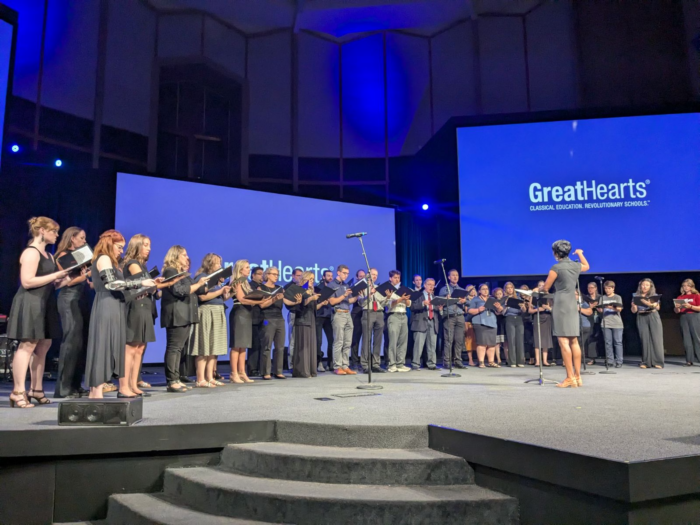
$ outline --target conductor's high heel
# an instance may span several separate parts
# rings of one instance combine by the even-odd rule
[[[569,378],[568,377],[562,382],[557,384],[556,387],[561,388],[574,388],[578,387],[578,383],[575,379]]]

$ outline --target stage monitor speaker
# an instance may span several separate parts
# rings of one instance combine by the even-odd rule
[[[113,398],[95,399],[83,399],[67,400],[59,402],[58,413],[58,424],[74,426],[130,426],[142,420],[143,406],[143,401],[141,397],[130,399]]]

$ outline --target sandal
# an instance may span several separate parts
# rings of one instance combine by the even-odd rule
[[[640,368],[644,369],[649,368],[643,363],[642,362],[639,366]]]
[[[113,392],[118,390],[118,388],[113,383],[109,382],[108,383],[104,383],[102,386],[102,392],[104,393],[108,393]]]
[[[239,374],[240,378],[242,379],[244,383],[254,383],[254,380],[250,379],[246,374]]]
[[[207,381],[202,381],[200,382],[196,382],[195,384],[195,388],[212,388],[212,385]]]
[[[152,385],[142,380],[137,383],[137,386],[140,388],[152,388]]]
[[[484,368],[486,367],[483,361],[480,361],[478,367],[479,368]]]
[[[589,366],[597,364],[595,363],[597,362],[593,359],[594,360],[590,360],[585,363]]]
[[[574,388],[578,387],[578,384],[576,380],[567,377],[563,382],[556,384],[556,387],[561,388]]]
[[[241,384],[245,382],[239,377],[231,375],[229,381],[230,383]]]
[[[44,395],[44,391],[42,390],[33,390],[33,389],[29,391],[33,394],[28,396],[28,400],[34,399],[37,403],[42,405],[51,404],[51,400]],[[39,396],[33,395],[38,392],[42,394],[43,395]]]
[[[490,362],[485,366],[493,368],[499,368],[502,367],[498,364],[494,362]]]
[[[188,391],[187,387],[186,387],[180,383],[173,383],[167,386],[167,392],[178,393],[183,393]]]
[[[12,391],[12,392],[9,398],[11,408],[32,408],[36,405],[31,404],[28,399],[26,395],[26,391]],[[22,396],[19,400],[13,398],[12,396]]]
[[[659,365],[654,365],[654,368],[657,369],[663,369],[663,366]]]

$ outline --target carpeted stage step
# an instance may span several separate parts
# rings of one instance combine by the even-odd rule
[[[223,450],[221,466],[244,475],[287,480],[339,484],[394,485],[440,485],[473,483],[473,472],[464,459],[442,453],[428,448],[418,449],[377,449],[329,447],[273,442],[230,445]]]
[[[515,499],[472,485],[393,486],[373,485],[346,485],[306,482],[250,477],[222,470],[206,468],[179,468],[166,471],[164,485],[165,494],[183,504],[209,514],[245,518],[277,523],[322,524],[360,523],[393,524],[459,523],[463,524],[506,523],[518,523],[518,507]]]
[[[123,494],[111,496],[106,525],[156,525],[272,523],[303,524],[452,524],[517,524],[519,520],[518,504],[515,499],[474,485],[474,472],[464,460],[429,449],[427,427],[400,427],[325,425],[278,422],[275,441],[229,445],[223,450],[220,467],[169,468],[165,471],[163,494]]]

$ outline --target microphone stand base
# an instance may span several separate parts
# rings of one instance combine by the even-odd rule
[[[616,372],[612,371],[611,371],[607,370],[609,371],[605,371],[597,372],[600,374],[616,374]]]
[[[579,374],[584,375],[595,375],[596,373],[597,372],[587,371],[583,371]]]
[[[376,390],[383,389],[383,386],[374,384],[361,384],[363,385],[359,385],[355,388],[365,390]]]
[[[449,372],[451,373],[442,374],[441,377],[461,377],[461,375],[460,374]]]
[[[524,383],[528,384],[529,383],[538,383],[541,387],[545,384],[558,384],[558,381],[551,380],[543,378],[538,378],[536,379],[531,379],[524,382]]]

